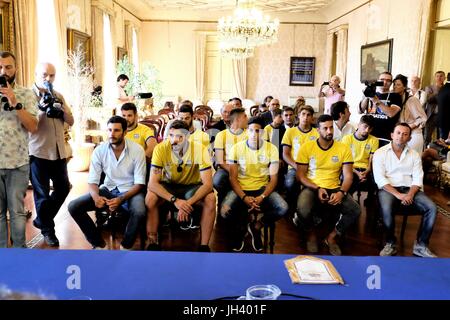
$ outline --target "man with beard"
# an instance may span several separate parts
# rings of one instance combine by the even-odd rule
[[[110,212],[120,211],[129,215],[129,218],[120,248],[122,250],[132,249],[139,229],[145,221],[146,210],[144,202],[144,192],[146,167],[145,162],[145,153],[141,146],[130,140],[125,138],[127,127],[127,121],[118,115],[109,119],[107,129],[108,141],[103,143],[95,149],[92,156],[88,179],[89,192],[69,203],[68,210],[94,249],[105,249],[106,244],[102,237],[101,232],[86,212],[104,208]],[[105,175],[104,183],[100,186],[100,178],[102,171]]]
[[[178,119],[184,122],[188,125],[189,129],[189,139],[190,141],[194,141],[201,144],[209,150],[210,144],[209,138],[208,134],[201,130],[194,127],[193,120],[193,110],[191,106],[187,105],[182,105],[179,110],[178,117]]]
[[[33,133],[37,131],[38,120],[37,116],[36,100],[31,90],[21,87],[15,83],[16,70],[16,59],[12,53],[4,51],[0,53],[0,94],[1,98],[0,107],[0,248],[6,248],[8,244],[8,229],[6,213],[9,212],[10,232],[13,247],[21,248],[26,246],[25,239],[26,212],[24,208],[24,199],[28,185],[29,177],[29,156],[28,152],[29,132]]]
[[[127,123],[127,129],[125,137],[126,138],[131,140],[142,146],[145,152],[147,163],[150,163],[154,147],[155,147],[157,143],[153,129],[146,126],[138,123],[138,117],[136,105],[133,103],[125,103],[121,108],[122,117],[126,119]]]
[[[147,224],[147,232],[149,240],[148,250],[161,250],[158,233],[160,215],[164,216],[166,210],[160,210],[165,203],[169,204],[176,213],[176,219],[181,223],[192,221],[194,215],[200,212],[196,207],[202,207],[200,220],[201,232],[199,251],[204,252],[210,252],[209,243],[216,215],[216,203],[213,188],[210,156],[206,147],[199,143],[189,139],[189,127],[184,121],[175,120],[169,130],[169,138],[155,147],[152,159],[152,165],[145,203],[148,209]]]
[[[65,140],[65,125],[72,126],[74,122],[74,118],[70,109],[61,94],[53,89],[56,72],[55,67],[49,63],[38,63],[35,73],[36,78],[33,91],[39,104],[38,118],[39,120],[37,132],[30,134],[29,152],[30,156],[30,178],[33,188],[33,193],[37,216],[33,223],[41,232],[47,245],[54,247],[59,246],[59,241],[55,234],[55,226],[54,219],[70,191],[70,185],[67,168],[67,160],[70,156],[67,150]],[[50,179],[53,185],[53,190],[50,195]]]
[[[373,155],[378,148],[379,144],[378,140],[370,134],[373,128],[374,122],[373,117],[367,115],[363,115],[360,120],[357,130],[354,134],[344,136],[341,142],[351,148],[354,163],[353,168],[353,182],[349,192],[351,196],[356,190],[360,190],[365,187],[368,192],[368,199],[374,195],[375,187],[376,187],[373,179],[372,168],[372,161]]]
[[[319,138],[315,141],[307,142],[302,146],[296,159],[297,165],[297,177],[305,187],[298,197],[297,210],[299,214],[299,222],[308,235],[307,242],[307,250],[313,253],[318,252],[317,237],[313,229],[313,216],[319,217],[326,213],[339,213],[340,217],[333,230],[326,238],[324,242],[328,247],[331,255],[341,255],[341,250],[336,241],[336,237],[344,234],[350,225],[354,223],[360,214],[360,207],[348,193],[352,183],[353,171],[353,160],[351,151],[349,147],[333,139],[333,118],[329,115],[321,115],[318,120],[318,126]],[[340,179],[341,173],[343,177],[342,184]]]

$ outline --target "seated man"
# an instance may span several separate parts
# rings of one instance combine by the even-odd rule
[[[334,135],[333,139],[336,141],[341,141],[344,136],[351,134],[355,131],[354,128],[349,121],[351,115],[348,104],[344,101],[339,101],[331,104],[331,115],[334,121]]]
[[[244,246],[244,238],[246,230],[248,218],[248,212],[261,209],[264,215],[261,221],[254,221],[247,226],[252,238],[252,245],[255,251],[261,251],[263,247],[260,231],[264,223],[273,222],[279,219],[287,213],[288,206],[284,199],[274,190],[277,184],[278,164],[279,160],[278,151],[274,145],[264,140],[264,120],[259,117],[255,117],[249,120],[248,139],[240,142],[233,146],[227,156],[227,161],[230,167],[230,182],[233,189],[226,196],[221,207],[221,216],[231,222],[238,230],[234,229],[233,251],[241,251]]]
[[[351,196],[357,190],[365,189],[368,193],[367,199],[369,200],[374,194],[375,188],[375,183],[373,179],[372,168],[372,160],[374,152],[378,149],[378,139],[371,135],[370,134],[373,128],[374,120],[372,116],[367,115],[363,115],[360,119],[357,130],[354,134],[344,136],[341,142],[346,145],[349,146],[352,152],[354,162],[353,169],[353,182],[349,192]]]
[[[373,168],[375,181],[380,189],[378,194],[382,214],[385,227],[387,231],[386,238],[386,244],[380,253],[380,256],[388,256],[395,255],[397,251],[396,246],[394,210],[397,205],[409,206],[423,214],[421,225],[413,249],[413,254],[422,257],[437,257],[434,253],[429,250],[428,245],[431,235],[436,217],[437,208],[433,201],[426,196],[421,190],[423,187],[423,173],[420,155],[416,151],[409,148],[407,144],[411,137],[411,129],[407,123],[400,123],[394,127],[393,133],[391,134],[392,142],[376,151],[373,160]]]
[[[216,212],[216,203],[213,191],[211,167],[211,160],[207,148],[200,144],[189,140],[189,126],[183,121],[177,120],[172,123],[169,134],[169,138],[155,147],[152,160],[152,165],[149,184],[145,201],[148,210],[147,225],[147,231],[149,239],[147,250],[160,250],[158,231],[160,212],[159,208],[166,202],[170,202],[178,211],[176,217],[179,222],[192,221],[195,207],[200,205],[202,208],[200,224],[201,228],[201,235],[199,251],[210,252],[209,242],[213,228]]]
[[[313,215],[320,218],[319,214],[329,211],[339,212],[340,216],[333,231],[325,238],[325,243],[329,248],[330,255],[341,255],[341,250],[336,241],[336,236],[344,234],[351,224],[355,222],[360,214],[360,207],[348,193],[352,182],[353,175],[352,171],[353,165],[353,160],[350,148],[342,143],[333,140],[333,121],[331,115],[324,115],[319,116],[318,123],[319,138],[315,141],[307,142],[302,146],[296,159],[297,165],[297,176],[305,187],[298,197],[297,210],[300,217],[300,224],[308,234],[307,245],[308,251],[315,253],[318,249],[316,236],[312,229],[313,225]],[[340,177],[342,173],[343,180],[341,185]]]
[[[120,210],[130,215],[120,249],[129,249],[133,247],[139,228],[144,221],[146,213],[143,190],[145,185],[146,166],[144,149],[136,143],[125,138],[127,127],[127,121],[119,116],[114,116],[108,120],[108,142],[103,143],[95,149],[92,156],[88,179],[89,189],[88,193],[70,202],[68,206],[68,210],[94,249],[105,248],[106,244],[102,237],[101,233],[87,212],[98,209],[106,209],[112,212]],[[99,187],[102,171],[105,175],[104,183]]]
[[[188,125],[189,129],[189,140],[194,141],[201,144],[209,150],[210,144],[210,139],[208,134],[200,129],[195,128],[194,125],[193,110],[191,106],[187,105],[182,105],[179,110],[178,115],[178,119],[184,122]]]

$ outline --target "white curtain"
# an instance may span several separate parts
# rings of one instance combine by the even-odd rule
[[[104,48],[103,25],[103,11],[99,8],[95,6],[92,6],[92,34],[93,42],[92,40],[93,48],[93,64],[95,69],[95,73],[94,78],[95,85],[103,85],[103,80],[104,58]]]
[[[66,26],[67,14],[68,10],[67,1],[53,0],[55,13],[56,30],[57,44],[57,50],[59,58],[59,61],[56,62],[57,66],[57,70],[56,81],[59,85],[59,89],[64,93],[69,89],[65,86],[67,82],[67,37]]]
[[[334,32],[329,32],[327,36],[326,55],[326,71],[325,78],[328,79],[332,76],[334,72],[333,67],[334,51],[333,44],[334,36]]]
[[[421,20],[419,37],[418,46],[418,55],[419,59],[417,69],[417,76],[422,77],[427,72],[426,68],[430,67],[426,65],[426,61],[429,49],[430,36],[433,25],[434,11],[434,0],[427,0],[422,2],[420,20]]]
[[[132,59],[133,64],[135,73],[138,73],[139,71],[139,47],[138,38],[139,40],[138,32],[137,28],[133,27],[132,30],[132,54],[130,58]]]
[[[337,31],[336,66],[336,75],[340,76],[341,81],[341,85],[345,87],[346,80],[347,66],[347,62],[348,40],[348,26],[343,26]]]
[[[36,41],[37,37],[36,2],[27,0],[15,0],[13,4],[13,9],[16,46],[15,50],[18,68],[17,75],[17,82],[21,85],[29,87],[34,83],[34,70],[36,62],[37,52],[37,45]],[[14,47],[10,49],[14,52]]]
[[[239,97],[241,99],[246,99],[246,82],[247,78],[246,65],[246,59],[234,59],[232,60],[233,72],[233,96]]]
[[[195,54],[196,62],[196,99],[204,103],[205,93],[205,76],[206,54],[206,33],[197,33],[196,36]]]
[[[103,13],[103,30],[104,50],[103,73],[103,85],[104,93],[103,97],[105,106],[112,109],[115,108],[115,81],[116,83],[115,74],[115,63],[116,59],[114,57],[113,42],[114,44],[112,33],[112,22],[109,13]]]

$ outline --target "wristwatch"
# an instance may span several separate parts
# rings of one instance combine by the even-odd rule
[[[14,108],[15,110],[19,110],[23,109],[23,105],[21,103],[17,103],[15,107]]]
[[[347,192],[346,192],[342,190],[338,190],[343,193],[344,196],[347,196]]]
[[[170,197],[170,202],[174,204],[176,202],[177,198],[176,196],[172,195],[171,199]]]

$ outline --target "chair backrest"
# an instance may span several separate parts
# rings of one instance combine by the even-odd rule
[[[259,105],[254,105],[250,107],[250,112],[249,110],[250,116],[252,116],[253,117],[258,115],[259,113]]]
[[[158,142],[158,143],[162,141],[163,139],[163,134],[166,123],[164,118],[162,116],[158,115],[154,115],[152,116],[148,116],[146,117],[142,120],[139,122],[150,127],[149,125],[152,125],[155,129],[155,135]]]
[[[194,118],[195,120],[199,120],[202,124],[202,128],[204,132],[206,130],[209,123],[209,116],[206,112],[200,111],[196,111],[194,114]]]
[[[176,116],[174,110],[172,109],[162,109],[158,111],[158,115],[165,115],[167,116],[169,120],[175,119]]]
[[[195,108],[194,113],[206,113],[208,116],[208,121],[209,123],[212,119],[214,114],[214,112],[209,106],[201,105],[196,107]]]

